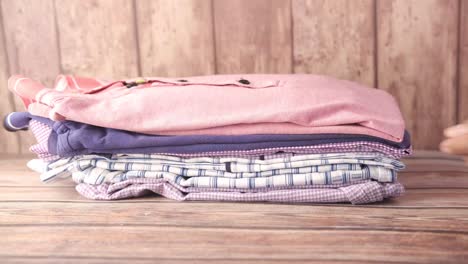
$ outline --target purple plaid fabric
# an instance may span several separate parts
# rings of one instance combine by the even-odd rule
[[[313,203],[342,203],[363,204],[381,201],[386,198],[398,197],[404,193],[404,188],[400,183],[382,184],[372,181],[335,188],[303,188],[266,190],[256,192],[222,191],[210,189],[205,191],[199,188],[190,190],[176,185],[164,179],[141,179],[137,180],[130,180],[116,184],[104,184],[98,185],[80,184],[76,186],[76,190],[86,198],[100,200],[113,200],[140,197],[152,193],[158,194],[170,199],[181,201],[188,201],[192,200],[205,201],[220,201],[265,202],[277,202],[292,203],[296,202]]]
[[[42,123],[35,120],[30,120],[29,126],[32,132],[38,143],[30,147],[30,151],[34,153],[41,159],[46,161],[50,161],[55,160],[60,158],[60,157],[49,153],[47,143],[51,132],[51,128],[47,125]]]
[[[206,157],[208,156],[213,157],[220,156],[243,157],[247,158],[256,157],[264,155],[272,155],[278,152],[287,152],[297,154],[314,154],[337,153],[357,152],[366,153],[373,153],[378,152],[397,159],[412,154],[412,148],[402,149],[395,148],[384,144],[371,142],[357,141],[350,143],[330,143],[311,146],[288,147],[260,149],[240,151],[228,151],[206,152],[191,154],[154,153],[154,154],[169,155],[183,157]]]

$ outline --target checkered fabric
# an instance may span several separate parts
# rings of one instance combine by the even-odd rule
[[[176,185],[164,179],[141,179],[138,181],[129,180],[118,184],[122,185],[122,189],[116,188],[112,188],[112,184],[91,185],[87,184],[80,184],[76,186],[76,190],[86,198],[100,200],[113,200],[139,197],[153,193],[161,195],[167,198],[182,201],[188,201],[192,200],[201,201],[258,202],[307,203],[341,203],[364,204],[382,201],[383,199],[401,196],[404,192],[404,188],[400,183],[382,184],[373,181],[369,181],[344,187],[320,189],[321,188],[299,189],[288,189],[270,190],[258,192],[237,192],[233,191],[229,192],[183,192],[184,188]]]
[[[46,161],[51,161],[59,159],[60,157],[49,153],[47,144],[51,131],[50,126],[32,119],[29,124],[29,127],[31,130],[38,143],[30,147],[30,151],[36,154],[38,158],[42,159]]]
[[[266,160],[258,160],[233,157],[220,158],[216,157],[192,158],[186,159],[172,156],[156,155],[114,155],[110,158],[94,155],[87,155],[78,157],[63,159],[50,163],[47,167],[48,171],[41,174],[41,178],[45,181],[51,180],[57,177],[65,177],[70,174],[77,183],[99,184],[106,183],[113,183],[134,178],[163,178],[185,187],[218,188],[240,188],[249,189],[290,186],[348,184],[369,179],[373,179],[382,182],[394,182],[396,178],[396,170],[403,169],[403,164],[399,161],[387,158],[377,154],[370,155],[359,153],[336,153],[334,154],[315,154],[283,157]]]

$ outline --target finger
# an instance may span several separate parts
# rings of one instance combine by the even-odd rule
[[[468,134],[468,123],[462,123],[445,129],[444,131],[444,135],[449,138],[452,138]]]
[[[468,134],[465,134],[465,135],[453,138],[450,138],[443,141],[440,145],[440,150],[447,153],[456,154],[458,155],[463,154],[468,154]]]

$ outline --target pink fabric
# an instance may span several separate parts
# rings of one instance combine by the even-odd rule
[[[315,75],[216,75],[210,76],[189,77],[182,81],[165,78],[148,78],[145,84],[128,89],[120,82],[113,82],[106,85],[99,85],[102,81],[79,78],[69,81],[65,75],[56,83],[56,89],[48,89],[30,79],[16,76],[9,79],[9,89],[21,97],[31,113],[57,120],[67,119],[89,124],[150,134],[180,135],[185,134],[251,134],[274,133],[288,134],[333,133],[367,134],[395,141],[401,141],[404,133],[404,122],[398,107],[392,96],[381,90],[367,88],[356,83]],[[248,82],[239,82],[242,78]]]

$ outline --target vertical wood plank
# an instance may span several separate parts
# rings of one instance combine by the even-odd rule
[[[459,67],[459,74],[458,97],[458,122],[468,121],[468,0],[461,0],[460,15],[460,32]]]
[[[9,76],[8,61],[6,52],[5,41],[3,33],[3,18],[0,12],[0,21],[1,25],[0,30],[0,117],[3,118],[7,114],[14,111],[14,102],[10,93],[7,88],[7,81]],[[3,129],[0,129],[0,136],[1,140],[0,147],[0,153],[16,154],[20,152],[19,145],[19,138],[17,133],[10,133]],[[1,1],[0,4],[1,7]]]
[[[136,31],[133,2],[125,0],[59,0],[55,2],[60,45],[61,63],[64,72],[84,76],[94,76],[104,78],[124,78],[135,77],[139,75],[138,64],[138,50],[136,38]]]
[[[59,57],[54,16],[54,8],[52,0],[35,1],[33,0],[2,0],[2,13],[3,19],[10,74],[20,74],[37,79],[49,86],[52,84],[56,76],[60,72],[59,61]],[[29,132],[19,132],[21,148],[21,154],[29,153],[29,148],[35,141]],[[24,107],[19,99],[15,97],[15,107],[17,111],[24,111]]]
[[[396,97],[407,122],[407,127],[412,134],[413,141],[415,148],[436,149],[441,141],[443,128],[454,124],[456,103],[455,97],[457,42],[458,0],[432,0],[428,1],[406,0],[396,0],[394,1],[377,1],[378,35],[378,87],[388,91]]]
[[[288,73],[292,72],[292,48],[291,7],[290,1],[286,0],[219,0],[214,2],[214,13],[216,44],[216,64],[218,73]]]
[[[354,1],[342,0],[293,0],[294,72],[299,73],[307,73],[322,74],[355,81],[374,87],[375,83],[375,47],[374,0],[358,0]]]
[[[170,77],[213,74],[215,70],[214,67],[214,50],[212,16],[212,5],[211,1],[205,0],[175,0],[171,1],[161,0],[140,0],[136,2],[138,33],[138,37],[140,49],[140,56],[142,75],[147,76],[161,76]]]

